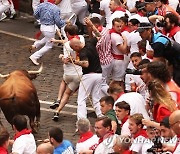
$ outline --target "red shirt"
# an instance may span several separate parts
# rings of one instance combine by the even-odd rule
[[[171,112],[172,111],[168,111],[170,110],[168,109],[163,105],[159,105],[157,102],[154,106],[153,117],[156,122],[160,123],[160,121],[162,121],[165,117],[170,116]]]

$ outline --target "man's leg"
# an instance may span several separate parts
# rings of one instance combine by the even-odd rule
[[[65,91],[67,86],[64,80],[62,80],[59,87],[58,96],[57,100],[51,105],[50,106],[51,109],[54,109],[58,107],[60,103],[62,97]]]
[[[95,80],[94,80],[92,92],[93,106],[95,110],[97,117],[103,116],[102,115],[100,108],[100,104],[99,100],[104,96],[105,96],[102,92],[102,74],[98,73],[97,74],[93,74]]]
[[[86,101],[90,94],[93,86],[94,76],[93,78],[92,74],[87,74],[83,75],[83,76],[81,80],[78,92],[78,96],[77,101],[78,105],[77,112],[77,119],[86,118],[87,118],[87,112],[86,105]]]
[[[30,56],[30,58],[32,61],[35,60],[36,61],[41,57],[52,48],[53,44],[51,41],[52,40],[50,39],[55,37],[55,32],[46,32],[44,31],[42,32],[45,37],[44,38],[41,43],[45,41],[45,43],[44,47],[43,47],[39,50],[35,52],[35,53]],[[35,65],[38,65],[36,64],[33,62]],[[37,45],[36,42],[35,44]]]

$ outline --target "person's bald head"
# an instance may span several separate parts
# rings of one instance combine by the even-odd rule
[[[170,116],[169,119],[169,123],[174,132],[178,135],[180,135],[180,110],[178,110],[174,111]]]
[[[71,39],[69,44],[71,48],[75,51],[79,51],[84,47],[83,43],[80,42],[82,41],[78,40],[80,39],[75,38]]]
[[[44,143],[40,144],[37,148],[37,154],[53,154],[54,149],[52,145],[49,143]]]

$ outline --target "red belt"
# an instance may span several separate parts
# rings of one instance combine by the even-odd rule
[[[117,60],[124,60],[124,55],[117,55],[113,53],[112,54],[113,58]]]

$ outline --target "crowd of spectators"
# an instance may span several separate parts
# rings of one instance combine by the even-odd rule
[[[77,153],[82,154],[123,154],[167,153],[180,154],[180,112],[179,110],[180,98],[180,29],[179,25],[180,17],[179,13],[180,5],[179,0],[47,0],[41,1],[33,0],[32,5],[36,22],[40,27],[43,36],[42,40],[38,40],[30,47],[30,51],[37,51],[29,57],[34,65],[39,65],[37,60],[53,47],[54,43],[59,43],[63,45],[63,53],[59,57],[64,63],[63,67],[64,71],[63,78],[60,84],[57,100],[49,107],[56,110],[52,118],[55,122],[59,120],[59,115],[64,106],[68,103],[69,98],[78,88],[77,107],[77,120],[76,124],[80,137],[75,146],[69,141],[64,139],[62,130],[57,127],[52,127],[48,132],[48,137],[45,141],[50,143],[43,143],[37,147],[37,153],[69,154]],[[0,129],[0,153],[7,153],[8,143],[12,144],[12,153],[27,153],[31,154],[36,153],[36,146],[34,138],[30,130],[27,129],[27,120],[22,116],[18,115],[13,118],[13,128],[15,131],[15,138],[9,142],[9,133],[4,129]],[[87,115],[86,100],[91,102],[97,116],[94,124],[90,124]],[[59,40],[55,38],[57,32]]]

